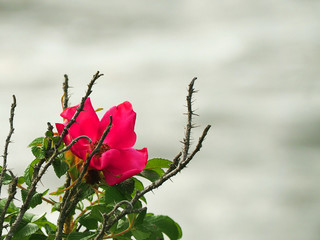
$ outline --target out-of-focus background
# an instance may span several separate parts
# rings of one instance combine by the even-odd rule
[[[94,88],[92,99],[94,106],[108,108],[127,100],[131,101],[137,114],[136,130],[138,137],[136,148],[148,147],[150,157],[162,157],[172,159],[182,147],[179,141],[183,138],[186,86],[197,75],[196,87],[199,91],[194,106],[200,116],[194,120],[199,127],[194,130],[194,143],[207,123],[213,126],[200,153],[188,168],[159,189],[148,195],[150,212],[172,216],[182,227],[185,240],[203,239],[226,240],[284,240],[319,240],[320,228],[320,93],[320,13],[320,2],[315,0],[270,0],[266,1],[244,0],[214,1],[210,0],[146,1],[99,0],[95,1],[19,1],[0,1],[0,138],[3,146],[9,129],[8,120],[12,94],[16,94],[18,105],[16,110],[14,143],[10,145],[9,167],[20,175],[33,157],[26,147],[30,141],[44,133],[47,120],[52,123],[61,121],[59,114],[61,110],[60,100],[63,74],[68,73],[72,87],[71,104],[77,104],[84,93],[88,82],[97,70],[105,74]],[[51,169],[47,178],[42,181],[42,188],[58,186]]]

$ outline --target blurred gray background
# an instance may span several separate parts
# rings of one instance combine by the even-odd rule
[[[147,196],[149,211],[170,216],[182,226],[185,240],[203,239],[224,240],[284,240],[317,240],[320,234],[320,137],[319,133],[320,115],[319,75],[320,51],[320,2],[315,0],[272,0],[266,1],[244,0],[213,1],[209,0],[145,1],[100,0],[94,1],[18,1],[0,1],[0,138],[3,146],[9,129],[8,120],[12,94],[16,95],[18,103],[16,112],[14,142],[10,147],[9,168],[22,175],[23,170],[32,159],[32,155],[26,147],[29,142],[44,133],[47,121],[53,123],[61,121],[60,117],[63,74],[68,73],[72,87],[71,104],[77,104],[84,93],[88,82],[97,70],[105,74],[94,88],[92,99],[95,108],[102,107],[106,109],[127,100],[131,101],[137,114],[136,130],[138,137],[136,148],[148,147],[150,157],[162,157],[172,159],[181,149],[185,120],[185,98],[187,86],[191,79],[197,75],[196,87],[198,91],[194,105],[200,117],[194,120],[199,127],[194,130],[194,143],[207,123],[213,126],[201,151],[188,168],[162,187]],[[57,187],[60,183],[54,180],[52,168],[42,183],[41,189]]]

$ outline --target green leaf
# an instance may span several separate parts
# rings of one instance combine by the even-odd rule
[[[60,136],[53,136],[52,139],[55,145],[60,139]]]
[[[98,205],[94,205],[91,209],[90,216],[98,220],[98,221],[103,222],[103,219],[102,214],[105,213],[109,213],[112,209],[114,207],[109,207],[104,204],[100,204]]]
[[[119,202],[123,200],[126,200],[125,196],[118,190],[116,186],[112,185],[114,186],[101,186],[105,191],[105,195],[99,200],[105,201],[106,204],[113,204]]]
[[[42,147],[42,151],[46,152],[48,148],[49,144],[49,142],[48,138],[44,138]]]
[[[33,154],[37,159],[41,159],[45,158],[45,153],[41,147],[36,146],[32,146],[31,150]]]
[[[67,163],[64,161],[58,160],[60,159],[55,159],[52,163],[52,165],[56,174],[57,177],[59,178],[64,175],[67,171],[69,167]]]
[[[137,229],[133,230],[132,229],[132,233],[136,240],[142,240],[149,239],[149,237],[151,233],[149,232],[144,232],[140,230],[135,230]]]
[[[134,189],[135,189],[131,195],[132,199],[133,198],[137,191],[138,189],[138,191],[142,191],[144,188],[144,186],[142,182],[136,178],[132,177],[132,178],[134,181]],[[147,202],[147,201],[145,197],[143,196],[142,195],[141,200],[143,200],[146,204]]]
[[[144,219],[146,215],[147,210],[143,210],[145,211],[140,212],[137,217],[135,223],[137,225],[143,224]]]
[[[97,229],[98,225],[98,219],[97,219],[93,217],[89,214],[90,215],[85,215],[80,218],[79,222],[88,229],[90,230]]]
[[[33,208],[42,203],[42,195],[41,193],[38,193],[34,194],[30,201],[30,207]],[[23,202],[24,202],[27,196],[28,192],[28,190],[22,189],[21,190],[21,194]]]
[[[130,198],[130,197],[134,190],[135,182],[133,179],[130,178],[116,185],[117,189],[125,196],[129,198]]]
[[[53,234],[56,232],[56,229],[52,227],[49,223],[46,223],[44,226],[45,230],[48,235]]]
[[[32,217],[30,222],[35,223],[39,222],[43,220],[47,220],[46,219],[45,217],[46,213],[41,214],[43,215],[36,215],[32,216]]]
[[[17,240],[25,238],[33,234],[39,230],[39,228],[36,224],[32,223],[27,223],[27,224],[17,231],[14,235],[14,239],[18,239]]]
[[[74,232],[70,234],[69,234],[67,238],[67,240],[89,240],[94,238],[97,234],[98,233],[86,232]]]
[[[160,178],[160,175],[156,172],[152,170],[146,169],[142,171],[139,175],[151,181],[152,182],[153,182]]]
[[[169,168],[172,163],[172,161],[166,159],[158,158],[154,158],[149,160],[148,159],[145,169],[149,169],[153,170],[151,169],[162,168]]]
[[[18,178],[18,184],[21,185],[25,182],[24,176],[23,178],[22,176]]]
[[[7,213],[13,213],[19,211],[19,208],[15,206],[13,202],[12,201],[9,205],[8,210],[7,208]],[[1,212],[2,212],[6,203],[7,199],[1,199],[0,202],[0,208]]]
[[[79,199],[81,200],[86,199],[92,195],[96,193],[95,192],[90,185],[86,184],[81,184],[80,187],[81,191],[80,192]]]
[[[4,175],[3,184],[6,185],[11,183],[13,179],[12,178],[9,174],[5,173]],[[0,173],[1,173],[3,168],[2,167],[1,165],[0,167]]]
[[[142,182],[136,178],[132,177],[132,178],[134,181],[134,188],[140,191],[142,191],[144,188],[144,186]]]
[[[31,184],[33,173],[35,163],[36,165],[40,160],[40,159],[36,159],[30,163],[26,169],[25,168],[24,175],[25,182],[29,187]]]
[[[45,135],[47,135],[45,136],[49,138],[53,137],[53,132],[51,131],[46,131]]]
[[[172,240],[174,240],[181,239],[182,235],[182,231],[179,225],[169,217],[163,215],[155,216],[151,214],[147,214],[146,218],[145,216],[145,221],[155,225],[158,228],[164,233]]]
[[[48,240],[48,237],[46,235],[38,233],[34,234],[33,234],[27,239],[30,240],[34,240],[32,239],[37,240]]]
[[[35,139],[27,146],[30,147],[42,145],[44,137],[40,137]]]

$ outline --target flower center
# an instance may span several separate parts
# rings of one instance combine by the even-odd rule
[[[102,144],[100,147],[100,148],[99,152],[95,155],[96,157],[100,158],[102,154],[110,149],[110,147],[106,144]],[[96,141],[92,143],[91,144],[90,146],[92,151],[97,147],[98,143],[98,141]]]

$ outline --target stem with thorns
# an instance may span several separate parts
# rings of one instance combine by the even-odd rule
[[[103,133],[96,147],[95,148],[87,158],[84,165],[82,170],[74,185],[71,189],[68,189],[64,196],[62,201],[61,204],[60,215],[59,213],[58,223],[55,240],[60,240],[62,236],[63,228],[64,223],[66,218],[77,203],[75,200],[71,201],[72,197],[77,198],[77,197],[80,193],[78,190],[79,187],[83,178],[86,173],[89,166],[90,162],[94,155],[98,153],[102,144],[106,137],[109,132],[112,125],[112,116],[110,116],[110,121],[108,126],[106,129]]]
[[[8,148],[11,141],[11,137],[14,131],[13,122],[14,117],[14,113],[16,106],[16,98],[14,94],[13,96],[13,102],[11,106],[9,122],[10,124],[10,128],[9,133],[6,139],[4,151],[3,156],[3,160],[2,171],[0,177],[0,193],[1,195],[1,190],[3,183],[3,182],[7,167],[7,164]]]
[[[75,114],[68,124],[67,124],[63,130],[59,140],[55,145],[53,149],[52,155],[48,158],[41,159],[38,164],[35,165],[34,168],[31,185],[30,184],[29,190],[26,196],[26,198],[20,209],[20,211],[16,219],[12,225],[5,239],[5,240],[9,240],[13,238],[14,233],[17,229],[25,213],[29,207],[32,198],[36,191],[36,188],[38,183],[46,172],[49,167],[58,155],[66,151],[60,150],[59,152],[58,148],[61,144],[63,139],[67,134],[68,130],[75,121],[78,116],[84,107],[84,103],[91,93],[92,92],[92,88],[98,78],[102,76],[98,71],[93,77],[89,84],[88,83],[88,88],[85,95],[82,99],[80,105],[79,105]],[[42,169],[41,168],[45,161],[46,163]]]
[[[192,97],[195,92],[194,88],[193,88],[196,78],[193,78],[189,85],[188,94],[186,99],[187,101],[187,120],[185,136],[183,142],[183,151],[178,154],[173,160],[173,162],[165,174],[157,180],[152,183],[141,191],[137,191],[133,199],[129,202],[130,204],[114,217],[111,220],[111,212],[114,213],[115,209],[119,208],[119,205],[116,205],[113,211],[111,211],[108,215],[104,214],[103,216],[104,218],[99,235],[94,240],[99,240],[103,239],[104,234],[108,232],[111,227],[124,216],[132,212],[132,206],[143,196],[147,193],[157,188],[169,179],[185,168],[188,164],[200,150],[203,142],[208,132],[212,125],[207,125],[202,134],[193,152],[189,155],[190,144],[191,134],[191,129],[193,128],[192,117],[195,114],[192,108]],[[138,212],[145,210],[145,208],[135,210]]]

